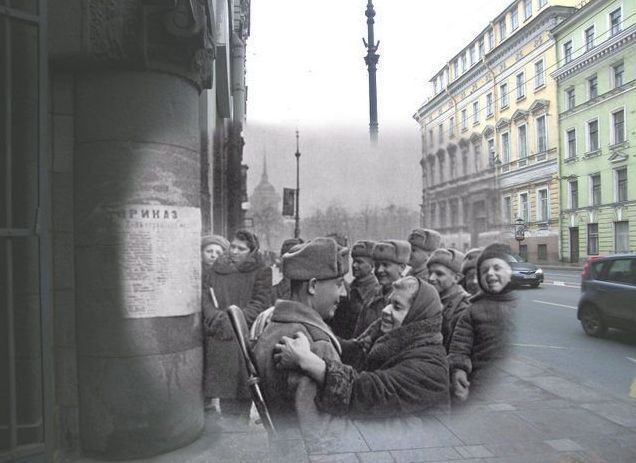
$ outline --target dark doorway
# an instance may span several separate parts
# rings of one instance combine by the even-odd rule
[[[579,227],[571,227],[569,230],[570,254],[570,263],[579,263]]]

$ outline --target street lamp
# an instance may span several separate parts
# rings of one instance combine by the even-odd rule
[[[294,238],[300,238],[300,227],[299,204],[300,183],[299,166],[300,158],[301,154],[299,150],[299,132],[300,131],[296,130],[296,150],[295,154],[296,162],[296,188],[295,221]]]
[[[519,255],[523,257],[521,250],[521,244],[525,239],[525,233],[528,228],[523,218],[520,217],[515,220],[514,228],[514,232],[515,238],[518,242],[519,248]]]
[[[367,66],[369,78],[369,90],[370,138],[373,143],[377,143],[378,131],[377,96],[376,70],[379,57],[377,53],[380,41],[375,42],[374,33],[374,22],[375,12],[372,0],[368,0],[367,6],[365,12],[365,16],[367,17],[368,41],[362,38],[364,45],[367,50],[367,54],[364,59]]]

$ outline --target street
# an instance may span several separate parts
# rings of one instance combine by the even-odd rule
[[[636,381],[636,334],[611,330],[605,338],[593,338],[584,333],[576,316],[576,308],[580,293],[580,272],[568,270],[546,270],[545,283],[536,289],[521,288],[517,291],[519,302],[516,315],[517,329],[514,340],[515,353],[543,363],[566,376],[576,380],[583,384],[593,385],[621,398],[629,397],[633,381]]]

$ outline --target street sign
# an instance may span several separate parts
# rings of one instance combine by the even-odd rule
[[[292,217],[295,215],[295,211],[296,191],[295,189],[287,188],[283,188],[283,201],[282,214],[283,216]]]

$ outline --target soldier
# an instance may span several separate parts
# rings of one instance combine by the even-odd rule
[[[454,249],[447,249],[441,248],[432,253],[427,262],[429,276],[427,281],[437,290],[441,300],[442,306],[442,327],[441,331],[444,339],[443,341],[447,354],[449,350],[452,334],[459,319],[463,313],[470,305],[469,299],[470,295],[466,293],[459,283],[462,278],[460,271],[464,256],[462,253]]]
[[[410,244],[412,249],[409,261],[410,269],[409,274],[427,282],[428,276],[428,271],[426,263],[431,253],[440,247],[441,239],[441,235],[435,230],[429,229],[416,228],[411,233],[408,238]]]
[[[275,424],[284,428],[297,428],[299,424],[303,434],[311,435],[324,428],[326,417],[317,412],[314,402],[317,387],[312,380],[297,372],[276,369],[273,356],[274,345],[284,336],[292,336],[300,331],[306,335],[314,352],[322,358],[333,360],[340,360],[341,347],[337,339],[325,322],[333,316],[339,298],[344,290],[343,276],[348,270],[348,257],[346,248],[340,248],[332,238],[317,238],[294,248],[295,249],[283,256],[283,275],[290,280],[290,300],[277,299],[269,322],[253,347],[254,360],[261,375],[263,394]]]
[[[372,255],[373,247],[375,243],[372,241],[357,241],[353,246],[351,250],[352,262],[352,272],[354,279],[349,286],[348,297],[339,303],[334,317],[330,324],[335,334],[341,338],[348,339],[352,337],[358,316],[362,309],[375,295],[380,287],[378,281],[373,272],[374,266]]]
[[[463,276],[461,283],[463,287],[469,294],[474,295],[479,292],[479,285],[477,279],[477,274],[476,263],[478,258],[482,251],[482,248],[472,248],[465,254],[461,269]]]
[[[380,318],[382,310],[389,304],[388,297],[392,288],[392,283],[396,281],[400,278],[406,267],[411,251],[411,247],[408,242],[400,240],[385,240],[377,242],[373,247],[372,254],[374,265],[374,272],[379,284],[380,285],[375,294],[363,308],[358,316],[352,337],[356,337],[363,333],[374,321]]]

